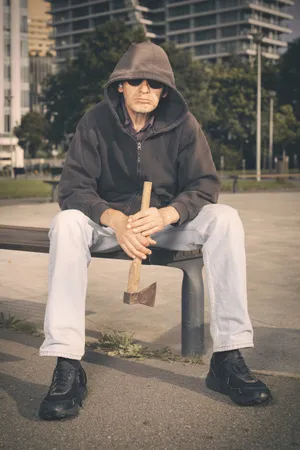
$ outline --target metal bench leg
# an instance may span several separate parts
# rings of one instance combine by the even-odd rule
[[[203,264],[203,259],[201,258],[181,261],[171,265],[183,269],[182,298],[182,356],[193,356],[202,355],[204,352],[204,286],[202,274]]]
[[[51,202],[55,202],[56,200],[56,192],[57,186],[53,184],[52,186],[51,201]]]

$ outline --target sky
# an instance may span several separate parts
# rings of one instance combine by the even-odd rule
[[[287,41],[291,41],[295,39],[300,37],[300,0],[295,0],[295,4],[289,8],[288,12],[294,16],[294,18],[290,25],[292,32],[291,34],[287,36]]]

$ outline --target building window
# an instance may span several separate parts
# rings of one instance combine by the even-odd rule
[[[210,15],[201,17],[197,17],[194,19],[194,23],[195,27],[209,26],[212,25],[216,24],[216,15],[214,14],[215,15]]]
[[[22,66],[21,69],[21,81],[24,82],[29,82],[29,70],[28,66]]]
[[[5,89],[4,96],[4,104],[6,107],[10,107],[11,101],[11,90],[9,89]]]
[[[203,41],[212,39],[216,39],[216,29],[210,29],[212,30],[207,30],[196,32],[195,33],[195,40],[198,41]]]
[[[11,77],[11,69],[10,65],[5,65],[4,68],[4,76],[5,80],[6,80],[10,81]]]
[[[11,54],[11,49],[10,40],[7,38],[5,38],[4,43],[4,52],[5,56],[9,57]]]
[[[4,6],[10,6],[10,0],[4,0]]]
[[[57,35],[60,34],[70,31],[70,29],[69,24],[61,24],[63,25],[58,25],[56,28]]]
[[[170,39],[175,42],[180,44],[182,43],[186,43],[190,42],[190,33],[181,33],[183,34],[172,36],[170,36]]]
[[[112,4],[112,8],[115,10],[119,9],[126,8],[125,0],[113,0]]]
[[[72,16],[73,18],[77,18],[87,16],[89,15],[89,8],[87,7],[83,7],[81,8],[77,8],[73,10],[72,11]]]
[[[5,118],[5,132],[10,132],[10,115],[7,115],[6,113]]]
[[[216,8],[216,1],[214,0],[207,0],[209,1],[202,2],[194,5],[194,12],[205,12],[211,10],[215,10]]]
[[[157,26],[156,24],[152,24],[154,25],[152,26],[147,25],[147,31],[151,33],[153,33],[159,35],[164,35],[165,31],[165,27],[163,26]]]
[[[23,8],[27,8],[27,0],[20,0],[20,6]]]
[[[28,55],[28,42],[26,41],[21,40],[21,48],[20,46],[21,52],[21,57],[27,57]]]
[[[238,20],[238,12],[236,11],[229,11],[231,12],[227,12],[220,14],[220,22],[223,23],[233,22],[237,20]]]
[[[109,10],[109,3],[107,2],[99,4],[93,5],[92,6],[92,13],[94,14],[108,12]]]
[[[55,0],[55,9],[67,7],[69,5],[69,1],[67,0]]]
[[[77,5],[83,3],[81,4],[85,3],[85,0],[72,0],[72,5]]]
[[[241,46],[239,42],[235,41],[230,41],[232,42],[223,42],[219,43],[219,51],[222,52],[226,52],[231,53],[236,51],[240,49]]]
[[[164,22],[165,20],[165,13],[163,12],[154,13],[150,12],[143,12],[142,15],[144,19],[150,20],[156,22]]]
[[[174,8],[170,8],[169,11],[169,17],[173,17],[186,15],[190,13],[190,6],[188,5],[186,6],[182,6]]]
[[[242,3],[238,0],[223,0],[222,3],[222,8],[227,8],[234,7],[239,5],[239,3]]]
[[[195,54],[196,56],[213,54],[216,53],[216,44],[208,44],[204,45],[195,47]]]
[[[238,30],[237,26],[229,26],[231,27],[227,27],[221,28],[221,37],[226,37],[237,36],[238,34]]]
[[[66,46],[70,44],[70,37],[66,36],[67,37],[58,38],[56,41],[56,45],[57,47],[61,47]]]
[[[4,12],[4,31],[10,31],[11,27],[10,22],[10,13],[8,12]]]
[[[73,29],[74,31],[78,30],[87,29],[89,28],[89,20],[83,20],[79,21],[73,22]]]
[[[178,21],[170,22],[169,24],[169,28],[171,31],[175,31],[185,29],[189,29],[190,27],[190,20],[180,20],[182,21]]]
[[[20,29],[21,33],[27,33],[28,31],[28,27],[27,16],[21,16],[21,24]]]
[[[23,91],[22,89],[21,96],[21,107],[25,108],[29,107],[29,91]]]
[[[251,13],[248,11],[240,11],[240,20],[247,20],[251,17]]]

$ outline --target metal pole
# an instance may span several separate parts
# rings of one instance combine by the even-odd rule
[[[272,171],[272,167],[273,151],[273,124],[274,104],[274,99],[272,94],[270,97],[270,109],[269,128],[269,155],[268,168],[270,172]]]
[[[256,180],[261,182],[261,40],[257,40],[257,123],[256,127],[257,131],[256,138]]]

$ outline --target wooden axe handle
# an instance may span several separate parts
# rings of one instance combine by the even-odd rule
[[[142,260],[139,258],[135,258],[132,262],[130,267],[129,274],[127,292],[132,293],[136,292],[138,289],[140,278],[140,271]],[[152,187],[152,182],[145,181],[143,187],[143,191],[141,205],[141,210],[149,208],[150,204],[151,193]]]

